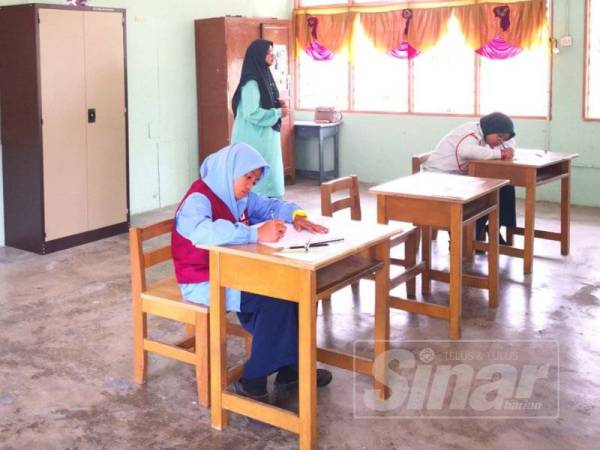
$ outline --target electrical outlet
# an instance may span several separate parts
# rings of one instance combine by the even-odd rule
[[[571,47],[572,45],[572,36],[568,35],[567,35],[560,37],[558,40],[558,45],[561,47]]]

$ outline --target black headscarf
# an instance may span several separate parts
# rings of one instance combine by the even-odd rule
[[[260,93],[260,107],[266,109],[279,108],[279,92],[268,65],[265,60],[269,48],[273,46],[273,42],[266,40],[259,39],[252,42],[247,49],[243,62],[240,80],[232,99],[232,109],[235,117],[237,114],[237,110],[241,97],[241,92],[242,88],[248,81],[253,80],[257,82]],[[281,118],[271,127],[278,132],[281,127]]]
[[[515,136],[513,120],[508,116],[502,113],[498,112],[494,112],[480,118],[480,124],[482,131],[485,136],[496,133],[505,133],[510,135],[509,139]]]

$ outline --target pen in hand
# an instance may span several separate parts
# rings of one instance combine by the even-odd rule
[[[501,159],[506,160],[512,160],[514,157],[514,149],[505,145],[504,141],[501,141],[500,145],[501,149]]]
[[[277,241],[283,237],[286,231],[286,227],[284,221],[275,218],[275,214],[273,210],[269,211],[270,220],[266,220],[263,224],[258,227],[258,241],[273,242]]]

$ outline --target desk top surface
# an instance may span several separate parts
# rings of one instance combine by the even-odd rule
[[[508,180],[474,177],[462,175],[433,172],[421,172],[397,179],[371,188],[369,192],[376,194],[380,194],[392,196],[416,198],[426,200],[445,201],[455,203],[465,203],[482,196],[510,183]]]
[[[300,120],[296,120],[295,122],[294,120],[294,126],[311,127],[334,127],[340,125],[343,121],[334,122],[332,123],[326,122],[304,121]]]
[[[473,160],[468,163],[478,165],[482,164],[489,165],[497,165],[519,167],[540,168],[561,162],[573,159],[579,156],[577,153],[564,153],[554,152],[537,149],[529,149],[517,148],[515,151],[515,157],[511,160]]]
[[[391,237],[412,230],[412,226],[408,224],[395,223],[387,225],[382,225],[360,221],[344,220],[326,217],[311,217],[312,220],[332,229],[342,230],[343,241],[332,244],[328,246],[311,248],[308,252],[300,251],[285,253],[280,249],[258,244],[251,244],[224,246],[201,246],[205,249],[235,255],[311,270],[316,270],[355,254],[368,247]]]

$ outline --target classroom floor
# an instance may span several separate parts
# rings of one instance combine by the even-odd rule
[[[197,405],[194,369],[189,365],[151,356],[148,383],[142,387],[132,383],[129,258],[127,234],[44,256],[0,247],[0,448],[5,449],[294,449],[298,438],[290,433],[254,423],[232,413],[229,426],[223,433],[210,429],[209,411]],[[396,418],[402,411],[394,410],[384,418],[358,418],[353,409],[354,388],[367,389],[368,379],[333,367],[334,382],[318,392],[318,427],[319,449],[503,449],[597,449],[600,429],[600,209],[572,207],[571,255],[561,258],[558,242],[536,240],[533,275],[522,275],[522,260],[500,256],[501,288],[498,309],[488,309],[486,291],[468,288],[464,289],[462,340],[533,340],[531,347],[516,345],[533,360],[553,356],[540,346],[546,341],[559,344],[559,407],[556,418],[490,418],[486,411],[478,418],[460,419]],[[318,342],[351,350],[355,340],[372,338],[373,284],[362,280],[358,297],[348,288],[335,294],[329,306],[319,309]],[[392,348],[410,341],[447,339],[447,322],[392,310],[391,317]],[[303,180],[288,188],[286,197],[315,212],[319,210],[319,190],[315,181]],[[541,202],[537,206],[538,227],[557,228],[558,206]],[[434,264],[444,268],[447,254],[447,233],[441,233],[434,247]],[[171,207],[132,217],[132,224],[144,224],[171,216]],[[150,326],[153,337],[167,337],[179,330],[172,323],[152,322]],[[363,191],[363,219],[375,217],[375,200]],[[449,286],[434,282],[431,300],[443,302]],[[478,256],[472,269],[485,268],[485,257]],[[240,341],[231,343],[233,356],[240,354]],[[295,398],[279,400],[293,410]]]

